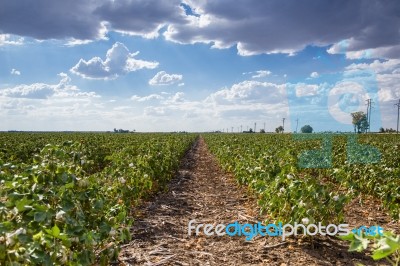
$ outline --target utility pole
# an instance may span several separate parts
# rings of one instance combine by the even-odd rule
[[[254,133],[256,133],[256,121],[254,124]]]
[[[298,123],[299,119],[296,119],[296,133],[298,133],[297,129],[298,131]]]
[[[366,100],[367,104],[367,120],[368,122],[369,114],[369,109],[370,103],[370,99],[368,99]],[[369,125],[368,126],[369,128]]]
[[[400,98],[399,101],[397,104],[394,105],[397,106],[398,110],[397,119],[397,135],[399,132],[399,121],[400,107]]]
[[[263,127],[264,131],[265,133],[265,127],[266,123],[264,121],[264,129]]]
[[[283,130],[284,132],[284,128],[285,118],[283,118]]]
[[[367,114],[368,128],[368,132],[370,132],[371,124],[370,125],[371,118],[371,114],[372,102],[373,104],[372,99],[368,99],[366,100],[367,102]]]

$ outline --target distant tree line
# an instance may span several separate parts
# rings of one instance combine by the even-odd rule
[[[398,132],[394,129],[390,128],[391,129],[386,128],[386,129],[382,127],[379,129],[379,133],[393,133]]]
[[[131,133],[135,132],[135,130],[131,131],[122,129],[118,129],[114,128],[114,133],[128,133],[133,132]]]

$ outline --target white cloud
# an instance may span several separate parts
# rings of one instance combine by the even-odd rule
[[[335,44],[327,50],[328,53],[333,54],[345,54],[347,59],[361,59],[382,58],[386,59],[395,58],[399,58],[400,50],[400,45],[396,45],[380,47],[367,49],[355,50],[349,50],[349,46],[352,44],[352,40],[347,40]]]
[[[130,98],[134,101],[141,102],[143,102],[153,100],[159,100],[164,99],[164,97],[160,95],[156,94],[150,94],[150,95],[142,97],[135,95]]]
[[[364,73],[369,75],[373,75],[372,78],[374,78],[377,83],[378,87],[378,94],[381,105],[391,101],[394,101],[400,98],[400,91],[399,87],[400,81],[400,59],[392,59],[388,60],[382,60],[384,61],[374,60],[371,64],[366,63],[352,64],[346,67],[345,74],[360,73]]]
[[[329,51],[334,52],[346,53],[357,52],[369,49],[378,56],[398,57],[399,20],[397,15],[400,2],[394,0],[383,3],[377,0],[372,0],[367,2],[358,0],[349,2],[344,1],[340,3],[341,12],[330,12],[337,8],[337,3],[333,2],[322,4],[315,0],[306,5],[297,1],[290,1],[289,5],[283,6],[279,0],[261,1],[238,0],[233,4],[228,0],[215,1],[188,1],[189,5],[197,11],[198,17],[191,16],[189,23],[183,24],[171,23],[164,34],[167,40],[183,43],[194,43],[198,42],[212,44],[214,48],[225,48],[236,46],[239,55],[247,56],[264,53],[284,53],[292,55],[309,45],[320,46],[335,44]]]
[[[102,80],[114,79],[122,75],[145,68],[149,69],[153,69],[157,67],[159,63],[157,62],[146,61],[137,59],[135,57],[139,52],[134,53],[130,53],[127,47],[123,44],[117,41],[107,52],[105,61],[98,57],[95,57],[87,61],[82,59],[73,67],[69,70],[73,73],[87,79],[104,79]]]
[[[24,41],[24,38],[15,36],[8,34],[0,34],[0,46],[13,45],[22,45]]]
[[[329,112],[333,118],[341,123],[351,125],[352,121],[350,114],[350,112],[363,111],[365,106],[364,104],[366,99],[370,98],[370,95],[364,90],[363,86],[356,82],[350,81],[344,81],[336,84],[334,88],[329,91],[328,100],[328,106]]]
[[[252,78],[262,78],[267,76],[271,74],[271,71],[267,70],[257,70],[259,71],[255,71],[255,75],[252,75]]]
[[[27,85],[26,84],[18,85],[14,87],[10,88],[0,89],[0,96],[11,98],[16,98],[39,99],[46,99],[52,97],[66,98],[69,97],[99,97],[93,92],[81,92],[76,86],[70,85],[71,78],[65,73],[60,73],[59,75],[61,78],[60,83],[56,84],[35,83]]]
[[[312,72],[310,75],[311,78],[315,78],[319,77],[319,76],[318,72]]]
[[[391,73],[397,70],[400,70],[400,59],[391,59],[389,60],[385,60],[381,61],[379,60],[375,60],[371,63],[370,64],[366,63],[360,63],[358,64],[354,63],[346,67],[345,71],[356,71],[371,70],[378,74],[389,73]]]
[[[212,48],[223,49],[236,46],[239,54],[245,56],[264,53],[284,53],[292,55],[310,45],[321,46],[332,45],[329,53],[344,53],[350,58],[370,57],[389,58],[398,58],[400,47],[398,43],[400,22],[398,18],[399,0],[388,0],[384,2],[377,0],[364,1],[360,0],[322,3],[314,0],[306,4],[293,0],[283,6],[280,0],[258,1],[254,0],[184,1],[197,15],[187,15],[179,0],[162,1],[156,0],[125,0],[115,1],[103,0],[101,1],[74,1],[70,2],[42,1],[35,3],[35,8],[26,8],[26,3],[19,1],[0,1],[0,8],[3,12],[0,17],[0,32],[21,36],[27,36],[42,40],[57,39],[67,41],[69,45],[75,45],[105,38],[107,32],[112,31],[149,38],[156,38],[165,28],[164,35],[167,40],[185,44],[202,43],[211,44]],[[0,44],[16,44],[20,41],[11,41],[0,38]],[[51,21],[51,27],[42,27]],[[341,12],[331,12],[339,7]],[[15,19],[15,14],[19,14],[18,20]]]
[[[319,90],[319,86],[314,84],[310,84],[298,83],[295,88],[297,97],[310,96],[314,96],[318,94]]]
[[[10,73],[13,75],[19,75],[17,76],[21,75],[21,72],[13,68]]]
[[[149,84],[152,85],[171,85],[180,81],[183,79],[183,76],[179,74],[169,74],[164,71],[160,71],[151,79],[149,80]]]
[[[185,94],[182,92],[178,92],[176,93],[165,102],[168,103],[176,103],[183,102],[185,101],[184,96]]]
[[[166,108],[161,106],[153,107],[155,106],[149,106],[144,109],[144,115],[149,116],[164,116],[168,115],[168,112]]]
[[[225,104],[234,102],[239,103],[261,102],[262,103],[273,103],[280,102],[284,100],[286,96],[285,85],[280,85],[272,83],[248,80],[233,85],[229,88],[223,89],[211,94],[206,100],[212,102],[216,103]]]

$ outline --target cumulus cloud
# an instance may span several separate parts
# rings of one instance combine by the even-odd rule
[[[285,85],[280,85],[272,83],[255,81],[246,81],[248,80],[235,84],[228,88],[223,89],[211,94],[205,101],[210,102],[221,104],[240,103],[249,103],[253,102],[268,103],[275,103],[279,102],[284,101],[286,96]]]
[[[10,73],[13,75],[19,75],[17,76],[21,75],[21,72],[13,68]]]
[[[171,24],[165,34],[167,39],[181,43],[192,43],[196,42],[211,43],[217,48],[236,46],[240,55],[250,55],[262,53],[285,53],[292,54],[311,44],[321,46],[336,44],[329,50],[333,52],[347,52],[388,47],[398,44],[400,34],[398,30],[400,23],[399,15],[400,3],[394,0],[383,2],[377,0],[369,1],[362,0],[350,1],[339,0],[327,3],[313,0],[302,2],[293,0],[283,4],[280,0],[266,1],[249,1],[243,0],[235,1],[235,4],[228,0],[220,1],[190,1],[190,5],[197,10],[201,17],[191,17],[191,24]],[[343,39],[347,45],[343,49]],[[392,56],[397,56],[390,48]],[[204,19],[208,23],[200,23]]]
[[[131,99],[131,100],[139,102],[143,102],[153,100],[159,100],[164,99],[164,97],[160,95],[156,94],[149,94],[151,95],[141,97],[137,95],[132,96]]]
[[[371,70],[378,74],[391,73],[395,72],[395,71],[400,69],[400,59],[393,59],[389,60],[385,60],[379,61],[381,60],[375,60],[371,63],[354,63],[350,65],[345,68],[346,71],[356,71]]]
[[[155,38],[159,36],[160,29],[164,26],[171,23],[178,23],[176,24],[186,23],[186,16],[179,0],[149,0],[145,1],[135,0],[122,0],[120,1],[107,1],[96,9],[95,14],[103,20],[108,22],[109,26],[115,31],[121,32],[133,35],[139,35],[148,38]]]
[[[185,94],[182,92],[177,92],[167,100],[166,103],[170,104],[171,103],[176,103],[183,102],[185,101],[184,96]]]
[[[134,53],[130,53],[127,47],[123,43],[117,42],[106,52],[106,59],[104,60],[99,57],[94,57],[87,61],[81,58],[78,63],[73,67],[69,70],[73,73],[87,79],[104,79],[102,80],[114,79],[120,76],[128,73],[134,71],[145,68],[149,69],[153,69],[157,67],[159,63],[152,61],[146,61],[134,58],[139,52]]]
[[[24,38],[10,35],[11,34],[0,34],[0,46],[13,45],[22,45],[24,40]]]
[[[312,72],[310,75],[311,78],[315,78],[319,77],[319,76],[318,72]]]
[[[169,109],[162,106],[149,106],[144,109],[144,115],[149,116],[167,116],[167,115],[171,113],[169,113]]]
[[[151,79],[149,80],[149,84],[152,85],[171,85],[181,81],[183,78],[183,76],[179,74],[169,74],[164,71],[160,71]]]
[[[60,73],[59,75],[61,78],[60,83],[56,84],[35,83],[27,85],[27,84],[18,85],[14,87],[10,88],[0,89],[0,96],[12,98],[40,99],[46,99],[52,97],[99,97],[93,92],[82,92],[75,86],[70,84],[71,79],[68,75],[64,73]]]
[[[90,0],[86,1],[74,0],[66,2],[62,1],[42,0],[33,1],[25,0],[18,1],[8,0],[0,1],[0,31],[5,33],[31,37],[42,40],[49,39],[58,39],[69,40],[69,44],[79,44],[83,41],[101,39],[105,38],[105,34],[110,30],[147,37],[157,37],[160,29],[165,25],[169,23],[184,23],[186,19],[185,13],[178,0],[165,1],[151,0],[147,1],[135,0],[123,0],[119,1],[105,0]],[[47,27],[42,26],[47,25],[51,22],[51,26]]]
[[[372,78],[377,82],[378,88],[378,92],[379,100],[382,104],[386,104],[386,102],[394,101],[400,98],[400,91],[398,85],[400,82],[400,59],[391,59],[389,60],[375,60],[371,63],[360,63],[358,64],[354,63],[346,67],[345,74],[364,73],[368,75],[372,75]]]
[[[272,73],[271,71],[267,70],[257,70],[259,71],[249,72],[245,72],[241,74],[246,75],[248,74],[253,76],[251,77],[253,78],[262,78],[266,77]]]
[[[303,2],[293,0],[283,3],[279,0],[262,1],[252,0],[241,0],[199,1],[185,0],[183,6],[180,0],[151,0],[147,1],[135,0],[114,1],[110,0],[96,0],[82,1],[78,0],[64,1],[38,0],[33,2],[28,0],[2,0],[0,4],[0,33],[31,37],[42,40],[49,39],[69,40],[71,45],[104,38],[109,30],[150,38],[157,37],[162,31],[167,40],[182,43],[209,43],[215,48],[221,49],[236,46],[240,55],[251,55],[263,53],[282,53],[293,54],[309,45],[324,46],[331,45],[329,53],[345,53],[350,58],[369,57],[398,58],[400,49],[399,41],[400,11],[400,2],[396,0],[381,1],[377,0],[358,0],[350,1],[342,0],[323,2],[316,0],[307,0]],[[51,27],[44,27],[50,23]]]
[[[74,38],[83,40],[88,39],[95,39],[104,37],[99,35],[103,32],[102,19],[93,13],[99,3],[93,0],[85,1],[76,0],[66,1],[41,0],[35,1],[24,0],[20,1],[5,0],[0,2],[0,32],[22,36],[27,36],[42,40],[47,39],[59,39]]]
[[[295,86],[296,95],[297,97],[312,96],[314,96],[318,94],[319,90],[319,86],[315,84],[309,84],[300,83]]]

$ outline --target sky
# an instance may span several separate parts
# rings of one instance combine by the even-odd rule
[[[397,108],[394,104],[400,100],[400,0],[334,0],[330,1],[310,0],[269,0],[265,1],[249,0],[86,0],[0,0],[0,131],[14,130],[35,131],[111,131],[119,128],[143,132],[162,131],[234,131],[251,129],[271,131],[284,123],[285,132],[298,131],[305,125],[311,125],[315,131],[353,131],[350,112],[367,111],[366,99],[372,99],[371,120],[371,132],[381,128],[396,128]]]

